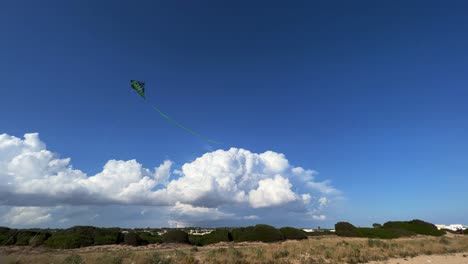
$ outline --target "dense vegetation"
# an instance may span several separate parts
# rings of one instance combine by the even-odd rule
[[[292,227],[285,227],[278,229],[272,226],[260,224],[255,226],[231,228],[219,228],[206,235],[190,235],[182,229],[168,229],[164,230],[160,229],[136,229],[124,231],[119,228],[101,228],[90,226],[77,226],[62,230],[56,229],[27,229],[23,230],[0,227],[0,245],[39,246],[62,249],[85,247],[95,245],[124,244],[136,246],[159,243],[180,243],[201,246],[222,242],[237,242],[250,241],[275,242],[290,239],[300,240],[312,235],[326,235],[334,234],[326,230],[308,233]],[[340,222],[335,225],[336,235],[348,237],[364,237],[372,239],[379,238],[388,239],[418,235],[441,236],[446,232],[437,229],[434,225],[420,220],[400,221],[388,222],[382,225],[374,224],[374,228],[366,228],[356,227],[346,222]],[[463,232],[468,235],[468,229]]]
[[[284,240],[284,236],[281,231],[271,226],[267,225],[259,224],[260,225],[246,227],[234,228],[231,231],[232,237],[234,242],[252,241],[273,242]]]
[[[298,229],[291,227],[282,227],[284,228],[280,228],[280,231],[283,235],[285,239],[293,239],[298,240],[307,239],[307,233],[300,229]]]
[[[170,230],[166,233],[162,235],[162,242],[165,243],[179,243],[183,244],[185,243],[189,243],[189,241],[188,234],[185,232],[181,230],[173,229],[174,230]]]
[[[52,235],[49,233],[44,231],[30,230],[24,230],[12,229],[5,227],[0,227],[0,245],[6,245],[29,246],[39,246],[44,244],[44,242]]]
[[[335,225],[336,234],[340,236],[351,237],[356,237],[379,238],[388,239],[418,235],[440,236],[444,234],[445,232],[437,229],[435,225],[419,220],[414,220],[410,221],[405,221],[387,222],[382,226],[378,225],[374,225],[374,228],[360,228],[356,227],[349,223],[345,222],[340,222]]]
[[[228,229],[217,229],[206,235],[189,235],[189,240],[190,244],[198,246],[202,246],[210,244],[212,244],[220,242],[227,242],[232,241],[232,236]]]

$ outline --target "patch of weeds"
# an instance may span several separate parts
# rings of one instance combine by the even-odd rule
[[[287,249],[283,249],[283,250],[278,251],[273,254],[273,258],[275,258],[275,259],[287,257],[289,255],[289,251]]]
[[[337,243],[337,246],[347,246],[350,244],[346,241],[344,240],[342,241]]]
[[[171,264],[175,262],[169,257],[166,257],[162,256],[159,252],[155,252],[151,254],[150,255],[147,263],[150,264]]]
[[[263,248],[259,247],[255,248],[256,257],[259,259],[263,259],[264,258],[264,254],[265,250]]]
[[[122,254],[110,254],[110,253],[103,256],[98,259],[98,263],[107,264],[122,264],[123,260]]]
[[[243,256],[242,252],[241,252],[235,248],[231,246],[228,249],[228,251],[229,255],[230,255],[236,258],[243,258]]]
[[[446,245],[450,244],[450,243],[449,239],[445,237],[441,237],[439,240],[440,245],[441,244]]]
[[[72,254],[72,255],[67,256],[62,263],[63,264],[82,264],[84,263],[81,257],[82,256],[80,256],[76,254]]]

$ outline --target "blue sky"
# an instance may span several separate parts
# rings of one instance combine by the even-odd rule
[[[135,160],[145,168],[153,169],[168,159],[172,162],[171,172],[218,148],[227,151],[232,147],[260,154],[269,151],[283,154],[291,166],[317,171],[315,181],[326,181],[339,191],[319,214],[327,216],[325,221],[305,220],[297,225],[330,226],[343,219],[361,226],[383,221],[418,218],[439,223],[468,223],[468,210],[465,205],[468,167],[468,73],[468,30],[467,3],[463,1],[340,1],[336,2],[302,1],[238,1],[231,3],[210,1],[9,1],[0,8],[0,78],[0,132],[22,139],[25,133],[37,133],[47,149],[62,158],[71,157],[70,165],[90,176],[100,173],[109,160]],[[129,79],[145,80],[148,99],[176,120],[200,133],[223,143],[215,145],[195,137],[169,123],[142,101],[129,87]],[[191,204],[230,214],[259,216],[251,220],[279,225],[296,223],[277,219],[274,213],[235,204],[215,208]],[[117,225],[165,225],[167,222],[134,222],[129,216],[115,219]],[[23,210],[18,206],[36,206],[24,202],[4,205],[1,210],[6,217]],[[107,207],[109,217],[96,220],[95,225],[111,225],[112,206]],[[72,210],[92,205],[71,205],[58,200],[49,207],[64,206]],[[306,193],[299,182],[290,178],[293,191],[298,194]],[[171,204],[152,208],[169,218],[168,206],[184,206]],[[61,225],[53,216],[42,225]],[[22,225],[4,218],[2,224]],[[170,172],[169,180],[184,177]],[[312,194],[312,199],[319,198],[321,194]]]

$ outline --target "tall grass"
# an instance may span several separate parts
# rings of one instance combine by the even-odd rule
[[[35,252],[27,252],[22,258],[20,263],[66,263],[65,259],[76,262],[80,260],[87,264],[101,263],[106,264],[125,264],[129,263],[148,264],[170,264],[174,263],[191,264],[205,263],[210,264],[236,264],[251,263],[258,264],[281,263],[299,263],[303,264],[316,263],[363,263],[375,260],[380,261],[396,257],[413,257],[419,255],[442,254],[460,252],[468,252],[468,236],[460,235],[448,235],[443,237],[420,236],[408,238],[390,239],[346,238],[333,236],[329,237],[310,237],[305,240],[289,240],[281,242],[271,243],[252,242],[239,244],[234,243],[219,245],[200,247],[195,250],[190,246],[179,245],[171,248],[158,247],[134,248],[129,246],[107,247],[86,248],[67,250],[51,250],[34,248]],[[20,253],[19,249],[17,252],[9,252],[9,259],[16,259]]]

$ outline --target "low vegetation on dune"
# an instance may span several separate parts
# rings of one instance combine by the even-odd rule
[[[468,236],[462,235],[450,235],[441,237],[429,236],[420,236],[409,238],[390,239],[362,238],[349,238],[334,236],[310,237],[304,240],[290,240],[274,243],[235,243],[212,245],[205,247],[195,247],[181,244],[177,245],[173,244],[164,246],[155,245],[147,247],[115,246],[100,247],[66,250],[40,250],[29,248],[25,251],[22,247],[6,247],[0,248],[0,263],[33,263],[38,264],[53,263],[120,264],[131,263],[146,264],[163,263],[167,264],[178,263],[188,264],[201,263],[216,264],[255,263],[259,264],[280,263],[288,264],[329,263],[339,264],[346,263],[365,263],[371,261],[382,261],[392,258],[410,258],[418,255],[449,254],[468,251]]]
[[[374,228],[366,228],[356,227],[350,223],[344,222],[340,222],[335,225],[336,234],[339,236],[348,237],[358,237],[375,238],[390,239],[402,237],[408,237],[418,235],[438,236],[442,236],[446,232],[438,230],[436,226],[430,223],[419,220],[413,220],[411,221],[401,221],[387,222],[383,225],[378,225],[374,224]]]
[[[266,242],[272,242],[281,241],[285,239],[281,231],[271,226],[259,224],[260,225],[246,227],[234,228],[231,230],[233,242],[257,241]]]
[[[0,245],[7,246],[26,246],[56,249],[70,249],[104,245],[135,246],[148,246],[154,244],[183,244],[201,247],[221,243],[229,243],[234,246],[236,242],[262,242],[269,243],[282,242],[287,243],[294,240],[302,240],[321,239],[329,235],[344,237],[368,238],[370,248],[389,245],[378,239],[392,239],[422,235],[432,237],[440,237],[446,232],[437,229],[433,224],[418,220],[411,221],[393,221],[382,224],[374,224],[372,228],[357,227],[347,222],[340,222],[335,225],[336,234],[326,230],[319,230],[307,233],[300,229],[290,227],[276,228],[272,226],[262,224],[245,227],[221,228],[210,230],[203,235],[195,234],[188,234],[186,229],[131,229],[123,230],[119,228],[101,228],[89,226],[77,226],[66,229],[36,229],[18,230],[0,226]],[[283,252],[277,252],[276,259],[290,254]],[[463,233],[468,234],[467,229]],[[442,237],[441,242],[446,238]]]
[[[284,227],[279,229],[281,233],[282,233],[285,239],[298,240],[307,239],[307,233],[300,229],[298,229],[291,227]]]
[[[191,235],[189,236],[189,240],[192,245],[201,246],[222,242],[229,242],[233,240],[231,234],[229,230],[225,228],[221,229],[217,229],[208,234],[204,235]]]

